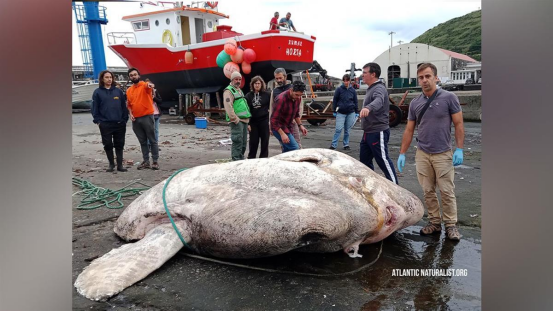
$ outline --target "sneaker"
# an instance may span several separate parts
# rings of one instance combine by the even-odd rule
[[[157,162],[153,162],[152,167],[150,167],[154,170],[159,170],[159,164]]]
[[[336,147],[330,146],[329,149],[334,150],[336,150]]]
[[[344,150],[350,150],[351,149],[350,146],[344,146]]]
[[[144,161],[136,168],[139,170],[150,168],[150,163],[146,161]]]
[[[420,234],[423,235],[428,235],[436,233],[440,233],[442,229],[440,224],[438,224],[428,223],[427,225],[420,230]]]
[[[454,224],[453,226],[449,226],[445,228],[447,236],[450,240],[459,241],[461,236],[456,226]]]

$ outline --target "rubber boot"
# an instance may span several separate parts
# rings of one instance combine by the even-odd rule
[[[113,149],[108,149],[110,150],[105,150],[109,163],[109,168],[105,170],[107,171],[105,172],[113,172],[115,167],[114,160],[114,156]]]
[[[123,167],[123,150],[121,149],[122,150],[117,149],[116,151],[117,163],[117,171],[123,172],[127,172],[127,169]]]

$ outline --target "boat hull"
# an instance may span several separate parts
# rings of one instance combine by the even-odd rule
[[[72,109],[90,109],[92,101],[92,96],[94,92],[99,86],[96,84],[88,84],[80,86],[72,86]]]
[[[230,83],[223,73],[223,69],[217,66],[216,57],[222,50],[226,39],[221,39],[188,46],[194,57],[193,64],[185,64],[184,57],[187,47],[175,48],[164,45],[113,45],[109,47],[129,66],[136,68],[140,71],[142,79],[148,78],[154,82],[164,101],[177,101],[179,93],[200,93],[204,90],[216,91],[222,89]],[[315,38],[296,33],[275,33],[241,36],[236,39],[243,48],[252,48],[256,53],[256,60],[251,65],[251,74],[243,75],[247,85],[252,77],[259,75],[267,82],[273,78],[273,73],[276,68],[282,67],[289,73],[296,72],[308,69],[312,66]],[[245,91],[250,90],[246,86]]]

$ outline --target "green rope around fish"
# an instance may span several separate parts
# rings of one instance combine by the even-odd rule
[[[166,194],[166,190],[167,186],[174,176],[183,171],[189,169],[187,168],[182,168],[173,173],[167,180],[164,185],[162,193],[162,197],[165,210],[174,229],[185,247],[192,251],[193,250],[185,241],[177,227],[169,211],[167,206],[165,194]]]
[[[120,209],[124,207],[122,200],[123,197],[127,197],[137,195],[152,187],[137,181],[131,183],[118,190],[115,191],[97,186],[85,180],[73,177],[72,180],[72,184],[81,188],[82,190],[72,195],[84,194],[80,204],[78,205],[76,209],[83,210],[89,210],[96,209],[100,207],[105,207],[109,209]],[[140,188],[130,188],[130,185],[138,184],[144,186]],[[111,205],[117,201],[117,205]]]

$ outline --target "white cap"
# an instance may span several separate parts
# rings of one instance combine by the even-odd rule
[[[236,78],[241,77],[242,79],[242,75],[237,71],[235,71],[231,74],[231,78],[230,79],[232,80]]]

